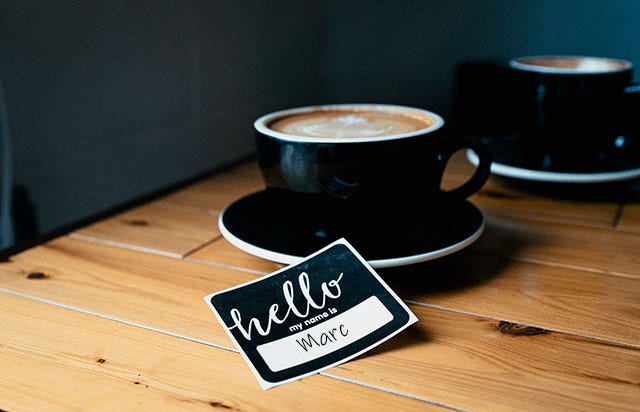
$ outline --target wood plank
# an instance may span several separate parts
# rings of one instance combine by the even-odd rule
[[[75,231],[70,236],[80,239],[167,255],[177,257],[182,257],[221,235],[216,221],[219,212],[234,201],[253,192],[260,190],[264,187],[255,162],[245,162],[173,192],[154,201]]]
[[[636,234],[622,232],[614,229],[580,225],[562,222],[542,222],[536,219],[498,215],[487,215],[485,231],[478,241],[471,245],[469,249],[498,255],[506,258],[579,269],[607,274],[636,277],[640,276],[640,237]]]
[[[232,166],[215,174],[215,179],[229,182],[259,185],[263,184],[263,182],[257,162],[255,159],[251,159]]]
[[[587,271],[511,260],[491,255],[465,250],[438,260],[403,268],[392,268],[378,271],[404,299],[482,316],[535,326],[546,329],[595,338],[640,348],[640,298],[640,278],[605,275]]]
[[[212,341],[228,348],[232,347],[231,341],[215,319],[203,299],[207,294],[232,287],[255,278],[256,274],[236,271],[225,267],[210,266],[168,257],[87,242],[70,238],[60,238],[12,257],[10,262],[0,263],[0,287],[12,291],[92,312],[99,313],[128,322],[142,325],[203,341]]]
[[[462,251],[456,254],[424,264],[378,271],[404,299],[486,317],[505,320],[636,347],[640,347],[640,278],[603,275],[592,272],[509,260],[493,255]],[[200,302],[203,296],[256,278],[259,274],[237,271],[226,267],[210,266],[68,239],[59,239],[11,258],[11,262],[0,264],[0,285],[7,289],[110,315],[117,318],[162,329],[175,323],[174,331],[179,334],[191,334],[194,338],[205,340],[214,336],[229,345],[227,336],[217,324],[211,325],[208,307]],[[28,274],[42,272],[46,277],[42,279],[30,279]],[[156,313],[160,308],[164,314],[163,319],[157,319]],[[184,317],[191,319],[189,324],[184,323]]]
[[[261,183],[247,182],[243,180],[239,182],[222,179],[216,176],[202,180],[182,189],[163,197],[158,200],[159,202],[177,205],[187,210],[197,210],[207,213],[217,214],[234,201],[253,192],[262,190],[264,185]]]
[[[421,321],[377,349],[353,361],[327,371],[327,375],[457,408],[473,410],[563,410],[576,408],[580,410],[634,410],[639,395],[640,353],[638,349],[562,334],[505,324],[496,319],[488,319],[412,303],[411,307]],[[145,276],[132,278],[129,284],[120,287],[135,290],[128,296],[111,288],[102,288],[104,297],[99,303],[86,278],[82,295],[74,304],[104,315],[118,314],[125,321],[142,321],[136,312],[144,313],[144,325],[196,340],[231,348],[231,344],[209,311],[194,310],[194,306],[200,306],[198,295],[184,298],[185,278],[172,277],[175,283],[172,293],[160,288],[142,288],[146,293],[135,291],[154,271],[145,270]],[[59,278],[57,284],[41,288],[51,300],[69,302],[73,296],[60,296],[56,291],[72,281]],[[145,337],[122,345],[129,353],[132,347],[144,346],[150,339]],[[25,331],[39,330],[35,323],[17,319],[17,324]],[[80,337],[68,333],[65,325],[65,335],[69,334],[72,342],[83,347],[89,346]],[[240,366],[233,366],[241,381],[252,380]],[[99,357],[108,360],[117,356],[106,352],[110,345],[97,351]],[[26,280],[37,287],[58,277]],[[113,285],[119,285],[121,281],[113,272],[107,274]],[[192,349],[173,350],[169,345],[169,352],[177,354],[192,353]],[[51,335],[60,339],[62,326],[56,325]],[[112,326],[105,328],[120,337],[122,332]],[[162,339],[152,338],[159,347],[167,347]],[[51,310],[39,311],[44,319],[49,319]],[[73,317],[65,316],[63,321],[77,324]],[[11,310],[24,313],[23,309],[10,304]],[[99,337],[97,342],[110,342],[110,337]],[[136,266],[146,267],[149,262],[142,260]],[[223,278],[224,273],[218,272],[215,280]],[[222,370],[227,370],[229,364],[222,362]],[[190,370],[178,363],[183,372]],[[24,324],[31,324],[34,328],[24,328]],[[18,338],[20,342],[34,341]],[[239,274],[249,279],[250,274]]]
[[[482,237],[469,249],[496,254],[496,258],[470,253],[451,256],[446,264],[432,262],[413,267],[390,270],[389,281],[393,283],[398,276],[404,295],[411,299],[498,318],[508,318],[559,330],[607,339],[614,338],[635,346],[640,343],[635,327],[640,327],[639,316],[633,316],[627,325],[628,313],[638,313],[638,296],[640,286],[637,281],[602,279],[598,274],[614,274],[619,276],[638,277],[640,265],[639,257],[636,251],[640,249],[640,239],[634,235],[620,234],[613,230],[566,224],[541,225],[536,221],[513,219],[503,221],[492,219]],[[198,251],[199,259],[231,264],[233,253],[217,241]],[[268,262],[237,251],[252,269],[259,270]],[[560,315],[550,308],[563,308]],[[524,262],[509,262],[515,258]],[[542,262],[548,267],[535,265]],[[585,270],[596,273],[581,273]]]
[[[598,200],[576,197],[562,197],[539,190],[533,189],[524,182],[505,179],[498,176],[492,175],[480,191],[468,199],[488,214],[497,214],[535,218],[547,221],[556,221],[604,227],[611,227],[616,218],[619,207],[618,201],[612,200]],[[454,155],[447,167],[445,175],[445,187],[451,188],[467,180],[474,168],[466,159],[464,152],[460,151]]]
[[[622,210],[620,218],[616,228],[621,231],[630,232],[636,234],[640,234],[640,203],[636,202],[637,203],[631,203],[625,204]]]
[[[419,324],[366,355],[330,371],[331,375],[354,379],[360,377],[375,386],[383,384],[395,391],[410,392],[437,402],[465,410],[510,411],[564,411],[568,410],[591,411],[637,411],[640,404],[640,350],[616,346],[528,327],[420,306],[410,305],[420,320]]]
[[[161,202],[154,202],[124,212],[115,216],[76,230],[70,236],[80,239],[108,244],[176,257],[182,257],[206,243],[220,236],[216,215],[204,213],[183,208],[170,206]]]
[[[511,188],[507,188],[503,185],[490,184],[468,199],[479,207],[486,214],[540,219],[542,221],[578,224],[597,227],[611,228],[617,216],[619,205],[614,202],[590,202],[574,200],[559,200],[554,198],[537,196],[521,191],[517,191]]]
[[[178,410],[193,411],[213,409],[299,411],[302,404],[304,410],[319,411],[347,408],[351,410],[367,411],[379,408],[390,410],[445,410],[439,406],[319,375],[313,376],[269,390],[263,391],[238,353],[175,337],[0,292],[0,330],[2,377],[0,388],[0,409],[11,411],[52,410]]]
[[[206,264],[219,264],[241,270],[245,270],[261,274],[265,274],[273,272],[285,266],[244,252],[234,246],[222,237],[221,237],[188,255],[185,259]]]
[[[607,263],[616,248],[598,250],[598,244],[607,238],[600,237],[577,242],[589,246],[590,253],[582,254],[571,248],[572,243],[563,238],[561,229],[556,242],[565,242],[566,249],[554,246],[552,242],[542,246],[538,243],[527,244],[527,237],[514,239],[511,231],[501,232],[490,225],[479,241],[468,250],[434,261],[412,266],[377,270],[403,297],[410,300],[499,319],[508,319],[550,329],[632,345],[640,346],[640,335],[636,332],[640,325],[640,276],[628,268],[638,266],[637,239],[626,239],[630,243],[621,245],[627,252],[614,266],[620,270],[607,269]],[[198,260],[229,264],[243,262],[252,269],[269,273],[272,263],[239,251],[236,258],[228,244],[215,241],[197,252]],[[583,226],[581,230],[596,230]],[[588,270],[577,266],[588,265]],[[526,236],[537,236],[535,232]],[[541,265],[537,258],[543,259]]]
[[[573,204],[522,192],[522,201],[502,197],[503,193],[491,193],[485,209],[489,224],[482,238],[470,248],[434,262],[407,267],[379,271],[419,316],[420,322],[377,349],[323,375],[457,409],[514,410],[637,410],[640,403],[640,279],[634,269],[638,264],[633,207],[630,215],[608,216],[614,203],[580,202]],[[176,247],[175,240],[162,244],[161,231],[124,236],[130,239],[119,243],[105,239],[120,233],[106,230],[103,245],[70,238],[60,238],[12,257],[0,266],[0,318],[11,318],[8,334],[16,338],[0,338],[0,363],[10,365],[18,389],[8,391],[50,403],[70,390],[56,379],[63,375],[92,389],[77,395],[83,400],[94,393],[92,385],[106,388],[99,398],[125,396],[141,387],[130,381],[131,372],[142,368],[144,376],[152,376],[150,388],[161,391],[165,401],[193,399],[196,405],[214,406],[200,398],[208,376],[231,368],[232,380],[256,385],[239,355],[219,348],[233,348],[230,341],[202,299],[205,294],[242,283],[271,270],[266,262],[247,257],[221,239],[199,239],[196,252],[165,253],[181,260],[106,245],[134,246],[138,242]],[[161,199],[154,207],[213,218],[216,210],[207,208],[211,197],[232,193],[218,185],[219,190],[187,191],[173,200]],[[3,306],[3,296],[20,293],[101,316],[96,317],[57,307],[66,314],[49,318],[49,307],[35,310],[39,315],[20,317],[30,309],[11,303]],[[216,359],[216,365],[202,373],[203,387],[186,383],[188,366],[175,372],[183,375],[177,382],[156,373],[161,359],[184,366],[179,358],[199,368],[205,359]],[[118,360],[115,370],[99,370],[96,379],[90,366],[99,366],[93,352],[76,362],[87,346]],[[242,392],[235,404],[228,389],[220,392],[221,406],[261,408],[250,392]],[[196,224],[172,225],[163,234],[167,239],[191,231]],[[102,316],[130,323],[125,327],[154,336],[130,335]],[[151,361],[139,368],[139,346],[152,346]],[[33,381],[52,391],[56,399],[34,396]],[[75,314],[109,324],[95,333],[92,325],[76,319]],[[207,348],[206,355],[189,358],[194,349],[182,346],[185,342]],[[255,169],[248,165],[238,183],[255,179]],[[319,399],[336,395],[320,385],[313,388],[326,396],[307,396]],[[79,331],[66,339],[67,323],[78,325]],[[145,226],[137,220],[125,215],[130,226]],[[316,376],[295,384],[316,385]],[[578,242],[583,254],[571,250],[571,242]],[[128,338],[112,347],[110,343],[123,335]],[[607,219],[593,208],[605,206]],[[47,373],[47,378],[37,382],[37,371]],[[607,253],[623,257],[607,262]],[[161,248],[136,247],[157,253]],[[531,197],[538,206],[527,209]],[[154,211],[146,215],[158,217],[162,212]],[[224,178],[235,179],[232,171]],[[508,211],[515,207],[515,218]]]

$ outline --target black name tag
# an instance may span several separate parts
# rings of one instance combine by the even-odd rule
[[[416,317],[345,239],[341,239],[308,257],[298,264],[289,266],[252,282],[206,296],[205,299],[248,363],[264,390],[321,371],[349,360],[385,341],[417,321]]]

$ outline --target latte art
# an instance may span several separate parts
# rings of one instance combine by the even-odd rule
[[[322,137],[345,138],[386,136],[411,132],[425,128],[435,122],[430,116],[415,116],[411,114],[378,111],[336,110],[319,110],[313,112],[294,115],[276,120],[269,127],[273,130],[288,134],[312,137]]]
[[[365,137],[400,133],[411,130],[404,123],[392,124],[387,121],[371,120],[364,117],[352,115],[323,118],[315,118],[311,120],[293,122],[282,128],[282,131],[289,134],[296,134],[315,137]]]

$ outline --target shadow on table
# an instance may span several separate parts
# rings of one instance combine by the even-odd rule
[[[457,292],[489,283],[503,272],[505,267],[511,264],[509,257],[517,255],[519,250],[529,241],[519,236],[517,232],[505,230],[501,225],[488,220],[480,238],[466,249],[437,259],[417,264],[392,268],[380,268],[375,271],[404,299],[423,301],[428,300],[429,295],[451,292]]]
[[[495,177],[506,187],[517,190],[524,191],[537,195],[563,200],[594,202],[619,202],[626,203],[640,200],[640,179],[626,181],[585,184],[554,183],[531,181],[524,181],[507,177]]]
[[[481,237],[468,248],[444,257],[418,264],[393,268],[380,268],[375,270],[405,302],[417,301],[429,304],[431,296],[447,294],[457,294],[489,283],[500,275],[512,262],[508,257],[517,254],[517,250],[523,245],[524,239],[519,238],[517,233],[508,232],[488,221]],[[373,356],[378,353],[393,351],[435,340],[429,328],[421,323],[413,325],[391,340],[368,352],[361,357]],[[489,252],[482,246],[474,249],[474,244],[493,245]],[[499,254],[493,252],[493,247],[499,248]]]
[[[473,251],[461,251],[436,260],[399,268],[379,269],[378,273],[402,299],[425,301],[428,295],[456,291],[476,287],[489,282],[501,273],[504,266],[509,264],[508,260],[494,255],[489,255]]]

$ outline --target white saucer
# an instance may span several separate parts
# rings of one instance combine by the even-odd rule
[[[260,191],[242,198],[225,208],[219,216],[218,224],[223,237],[239,249],[256,256],[283,264],[296,264],[307,256],[336,240],[343,237],[351,243],[373,268],[383,268],[403,266],[432,260],[451,254],[468,246],[480,237],[484,228],[484,217],[478,208],[466,200],[444,205],[435,211],[422,213],[418,216],[406,216],[406,212],[395,215],[373,217],[375,221],[348,229],[344,223],[338,223],[331,219],[313,219],[306,208],[300,208],[295,199],[287,198],[269,191]]]

